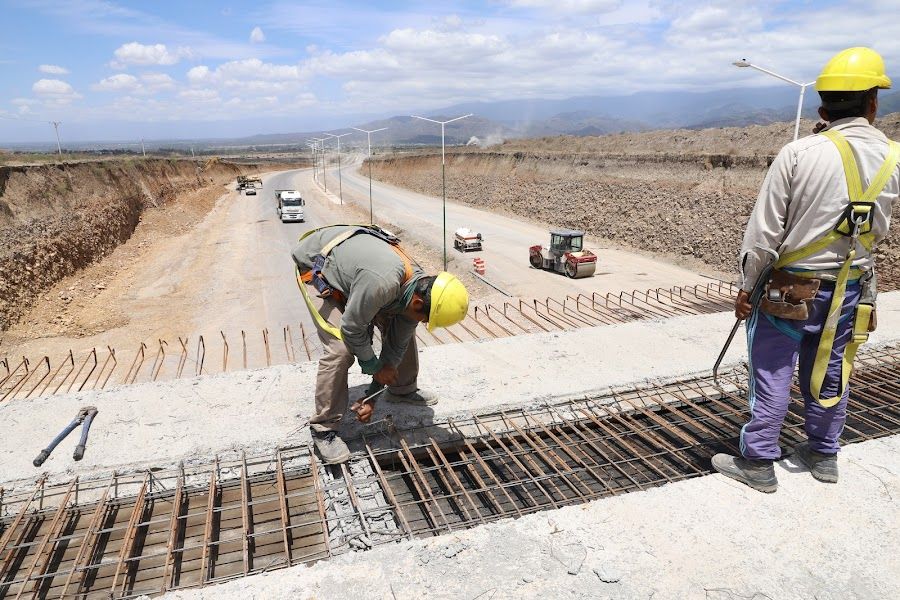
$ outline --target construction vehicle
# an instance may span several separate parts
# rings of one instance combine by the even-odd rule
[[[257,176],[249,176],[239,175],[237,178],[237,190],[239,191],[247,189],[251,189],[262,188],[263,184],[261,178]]]
[[[305,222],[305,214],[304,210],[305,202],[298,191],[294,190],[276,190],[275,193],[277,204],[276,210],[278,215],[282,222],[293,221]]]
[[[480,251],[482,250],[482,243],[483,241],[482,234],[474,232],[467,228],[458,228],[454,234],[454,248],[459,251],[464,253],[471,250]]]
[[[597,256],[592,252],[583,248],[583,242],[584,232],[575,230],[563,229],[550,230],[551,240],[549,246],[535,245],[530,247],[529,252],[530,263],[534,268],[554,271],[560,273],[564,273],[571,278],[581,278],[593,276],[596,268]]]

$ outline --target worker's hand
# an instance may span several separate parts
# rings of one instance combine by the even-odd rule
[[[380,370],[373,374],[373,378],[375,381],[384,386],[396,385],[398,378],[398,372],[395,366],[388,365],[383,365]]]
[[[375,403],[372,399],[368,402],[363,404],[357,401],[349,408],[356,413],[358,421],[364,424],[370,422],[371,418],[374,413]]]
[[[813,134],[817,134],[821,131],[827,128],[830,125],[826,122],[825,122],[819,121],[821,122],[817,122],[813,129]]]
[[[753,308],[750,302],[750,297],[749,293],[743,290],[740,290],[735,301],[735,315],[738,320],[743,320],[749,317]]]

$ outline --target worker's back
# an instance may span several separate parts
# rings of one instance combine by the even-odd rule
[[[840,155],[834,143],[823,135],[812,135],[786,145],[775,159],[767,177],[769,185],[763,186],[754,215],[750,219],[744,241],[744,253],[766,236],[770,236],[779,253],[783,255],[816,241],[832,230],[849,204],[848,188]],[[875,176],[888,154],[888,140],[884,134],[861,117],[836,120],[830,129],[840,132],[850,145],[857,162],[864,190]],[[872,219],[872,231],[878,241],[887,234],[891,215],[891,206],[900,192],[900,168],[896,170],[878,197]],[[818,270],[838,268],[847,253],[848,241],[840,240],[825,249],[793,265],[797,268]],[[863,250],[854,262],[854,266],[870,267],[873,259]],[[778,208],[762,213],[760,202]],[[786,213],[781,208],[786,200]]]

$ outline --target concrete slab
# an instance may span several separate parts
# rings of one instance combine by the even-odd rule
[[[246,450],[249,454],[308,441],[307,421],[314,408],[313,392],[317,364],[313,362],[190,379],[125,386],[102,391],[12,401],[0,405],[0,418],[5,426],[0,441],[0,481],[11,491],[13,482],[31,483],[42,470],[59,477],[123,468],[171,467],[182,461],[206,462],[216,454]],[[533,334],[495,340],[423,348],[419,386],[437,391],[443,400],[435,407],[424,410],[381,403],[376,409],[375,420],[390,412],[398,426],[410,427],[454,416],[508,405],[525,406],[543,401],[583,395],[647,379],[663,379],[710,370],[734,318],[728,312],[588,328],[570,332]],[[71,458],[78,434],[74,431],[39,470],[30,462],[85,404],[99,408],[83,461],[75,463]],[[880,297],[880,330],[872,338],[873,345],[900,339],[900,291]],[[742,332],[735,340],[725,362],[731,365],[747,358]],[[354,368],[352,398],[360,396],[369,379]],[[351,412],[343,431],[351,436],[361,431]]]

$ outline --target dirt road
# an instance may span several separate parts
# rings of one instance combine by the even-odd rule
[[[609,242],[588,237],[584,245],[599,255],[597,270],[593,277],[573,280],[561,275],[531,268],[528,261],[528,248],[536,243],[549,244],[549,224],[531,223],[511,216],[454,203],[449,198],[447,203],[448,263],[450,269],[457,272],[471,270],[473,257],[481,256],[487,264],[486,278],[511,295],[539,298],[549,296],[559,298],[578,292],[585,294],[615,292],[709,282],[708,278],[684,268],[659,261],[649,257],[613,248]],[[442,245],[442,200],[379,182],[372,181],[372,196],[376,218],[395,223],[408,232],[440,249]],[[344,202],[353,202],[368,212],[369,204],[369,179],[359,172],[359,159],[346,161],[341,174]],[[452,240],[453,232],[460,227],[467,227],[484,235],[484,251],[477,253],[461,253],[453,249]],[[338,192],[338,173],[336,168],[327,172],[329,194]]]

